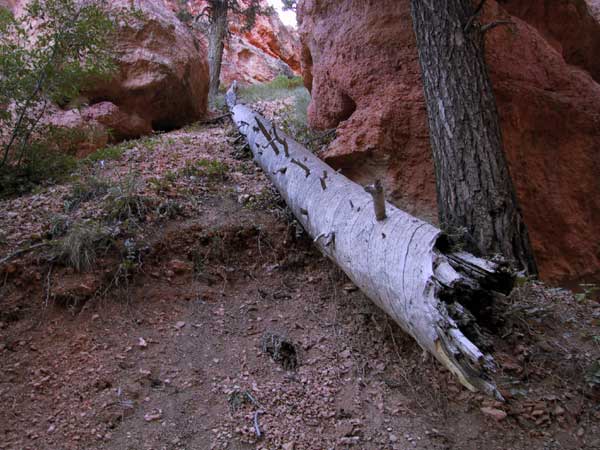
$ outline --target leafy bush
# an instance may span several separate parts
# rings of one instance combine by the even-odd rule
[[[50,103],[67,104],[71,100],[77,98],[82,90],[113,74],[116,69],[114,55],[115,21],[109,15],[109,2],[105,0],[86,2],[74,0],[30,0],[25,7],[24,14],[16,18],[4,8],[0,9],[0,149],[0,176],[7,177],[7,173],[14,172],[10,190],[14,192],[24,191],[17,184],[21,182],[26,185],[39,182],[47,175],[63,172],[62,165],[72,166],[71,161],[59,155],[85,136],[72,136],[68,139],[48,140],[48,126],[43,124],[43,118]],[[136,15],[119,11],[119,20],[127,20]],[[53,133],[78,133],[75,131],[62,129]],[[41,158],[43,170],[39,170],[37,164]]]

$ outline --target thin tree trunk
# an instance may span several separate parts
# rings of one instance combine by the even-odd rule
[[[225,96],[235,124],[247,139],[255,160],[276,187],[295,216],[322,252],[339,266],[366,295],[418,342],[420,346],[430,352],[468,388],[502,398],[490,377],[495,366],[491,355],[484,353],[490,350],[489,344],[478,328],[472,313],[480,313],[492,304],[499,292],[506,293],[512,288],[513,277],[504,267],[463,252],[455,253],[446,245],[444,234],[439,229],[400,210],[389,203],[385,203],[385,213],[376,217],[372,196],[363,188],[335,171],[308,150],[276,128],[265,118],[244,105],[236,105],[236,95],[233,86]]]
[[[228,26],[227,19],[229,6],[227,0],[215,0],[210,2],[211,6],[211,17],[208,40],[209,42],[208,50],[209,72],[210,79],[209,82],[209,105],[213,107],[217,96],[220,83],[220,77],[225,37],[226,37]]]
[[[529,274],[537,274],[537,269],[527,230],[520,211],[504,153],[496,102],[484,57],[482,28],[476,20],[471,20],[476,9],[472,0],[411,0],[413,24],[415,31],[429,119],[430,136],[436,176],[439,217],[442,228],[463,235],[470,251],[478,250],[482,255],[489,256],[500,254],[512,261],[521,269],[526,269]]]

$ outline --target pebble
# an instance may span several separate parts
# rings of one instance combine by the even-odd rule
[[[507,416],[506,412],[502,411],[502,410],[490,407],[482,407],[480,409],[482,413],[492,418],[497,421],[500,421],[506,418]]]

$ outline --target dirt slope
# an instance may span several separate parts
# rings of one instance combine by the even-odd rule
[[[150,210],[133,235],[143,251],[136,271],[125,278],[116,276],[115,267],[122,265],[124,256],[113,250],[99,256],[97,267],[81,275],[35,252],[0,269],[0,449],[7,449],[326,449],[592,449],[600,447],[598,394],[583,381],[586,371],[599,354],[599,304],[589,299],[578,302],[567,292],[531,284],[520,289],[487,327],[493,331],[497,359],[502,365],[497,381],[509,401],[503,405],[464,390],[364,297],[335,267],[316,252],[285,211],[265,179],[239,147],[238,137],[228,123],[177,131],[131,144],[120,159],[94,164],[93,173],[118,180],[134,169],[142,182],[141,192],[160,204],[167,199],[179,203],[179,212],[168,218]],[[61,210],[72,188],[60,185],[27,197],[0,202],[1,253],[6,254],[47,229],[50,215]],[[228,169],[212,177],[182,170],[201,158],[217,161]],[[70,214],[73,218],[98,217],[104,197],[87,201]],[[274,334],[285,337],[291,345],[273,352]]]

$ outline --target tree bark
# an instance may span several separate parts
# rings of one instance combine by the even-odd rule
[[[295,216],[322,252],[339,266],[362,291],[418,342],[420,346],[430,352],[470,390],[479,390],[501,398],[491,378],[495,366],[477,326],[473,322],[473,313],[490,306],[499,292],[507,293],[512,288],[513,276],[501,266],[466,253],[452,253],[447,246],[444,234],[438,229],[400,210],[389,203],[385,203],[385,218],[377,219],[373,206],[373,198],[363,188],[335,171],[308,150],[276,128],[266,119],[244,105],[237,105],[233,86],[225,96],[234,122],[248,141],[256,162],[274,184]]]
[[[209,83],[209,106],[214,106],[220,84],[220,77],[224,45],[228,27],[227,15],[228,17],[229,4],[228,0],[212,0],[209,2],[211,8],[208,41]]]
[[[431,143],[435,167],[440,224],[442,228],[461,235],[469,251],[476,251],[485,256],[499,254],[534,276],[537,269],[526,226],[519,209],[514,188],[505,157],[496,103],[484,56],[482,28],[474,16],[477,12],[472,0],[411,0],[413,24],[415,32],[427,106]]]

